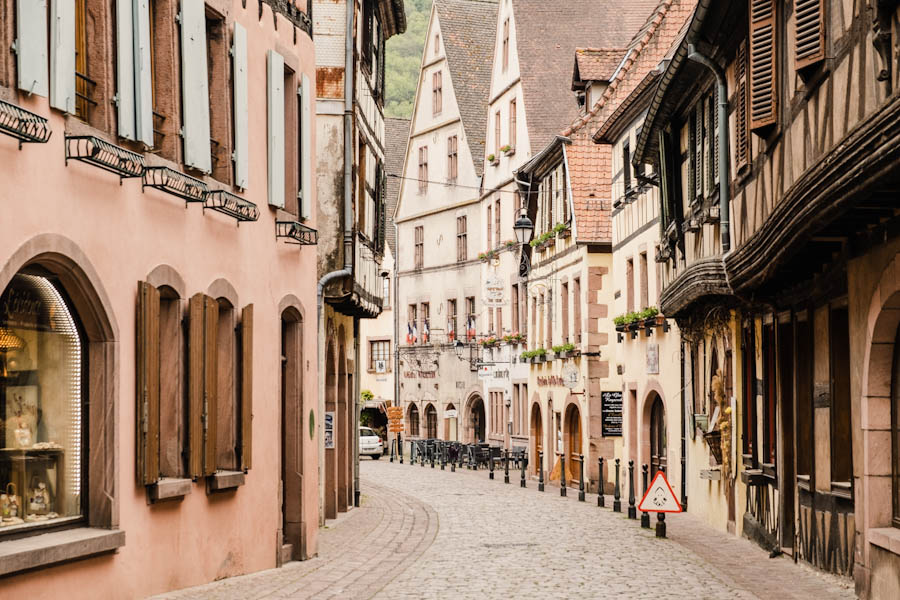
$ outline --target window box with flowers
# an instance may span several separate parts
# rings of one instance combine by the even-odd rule
[[[522,352],[520,356],[523,362],[533,363],[544,362],[546,359],[547,350],[543,348],[539,348],[532,350]]]
[[[494,336],[490,336],[481,340],[480,343],[483,348],[492,348],[500,345],[500,339]]]
[[[508,156],[511,156],[515,154],[515,147],[508,144],[500,148],[500,151]]]
[[[483,262],[488,262],[492,260],[498,256],[497,250],[491,249],[484,252],[478,253],[478,259]]]
[[[570,343],[565,344],[552,347],[552,350],[555,354],[557,359],[565,359],[569,357],[574,357],[579,354],[576,350],[574,344]]]
[[[489,164],[493,166],[495,166],[499,165],[499,157],[493,154],[489,154],[486,158]]]
[[[571,234],[571,224],[568,222],[564,223],[560,223],[555,226],[553,230],[557,237],[561,239],[569,238]]]
[[[509,335],[503,336],[503,341],[507,343],[516,345],[526,343],[526,337],[518,332],[514,333]]]

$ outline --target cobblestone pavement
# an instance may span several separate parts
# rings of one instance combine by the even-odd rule
[[[688,514],[668,517],[668,539],[662,540],[621,514],[596,507],[596,495],[584,503],[577,502],[577,491],[562,499],[555,485],[540,494],[531,480],[526,490],[519,487],[518,473],[511,474],[512,484],[504,485],[501,471],[492,482],[485,471],[448,471],[365,459],[361,466],[363,504],[321,532],[319,558],[162,596],[167,599],[338,598],[508,599],[513,598],[811,598],[853,598],[852,583],[793,563],[788,557],[769,559],[768,554],[748,541],[710,529]]]

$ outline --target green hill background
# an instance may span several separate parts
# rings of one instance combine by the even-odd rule
[[[411,118],[425,36],[431,9],[432,0],[404,0],[408,28],[404,34],[390,38],[386,44],[386,67],[385,93],[386,99],[385,114],[390,117]]]

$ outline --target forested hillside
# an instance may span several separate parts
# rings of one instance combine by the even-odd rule
[[[385,111],[387,116],[407,118],[411,116],[425,36],[431,9],[432,0],[404,0],[407,19],[407,28],[406,32],[387,41],[386,48],[387,53],[386,72],[386,102]]]

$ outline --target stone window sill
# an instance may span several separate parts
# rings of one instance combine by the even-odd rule
[[[192,479],[178,478],[162,478],[155,484],[149,486],[148,491],[151,502],[174,499],[181,499],[191,492]]]
[[[218,471],[207,478],[210,492],[222,491],[235,489],[245,484],[245,474],[240,471]]]
[[[8,541],[0,542],[0,576],[3,576],[64,562],[81,559],[113,551],[125,545],[125,532],[121,530],[112,530],[82,527],[32,536]]]
[[[868,538],[870,543],[900,556],[900,528],[888,527],[886,528],[874,528],[868,530]]]

